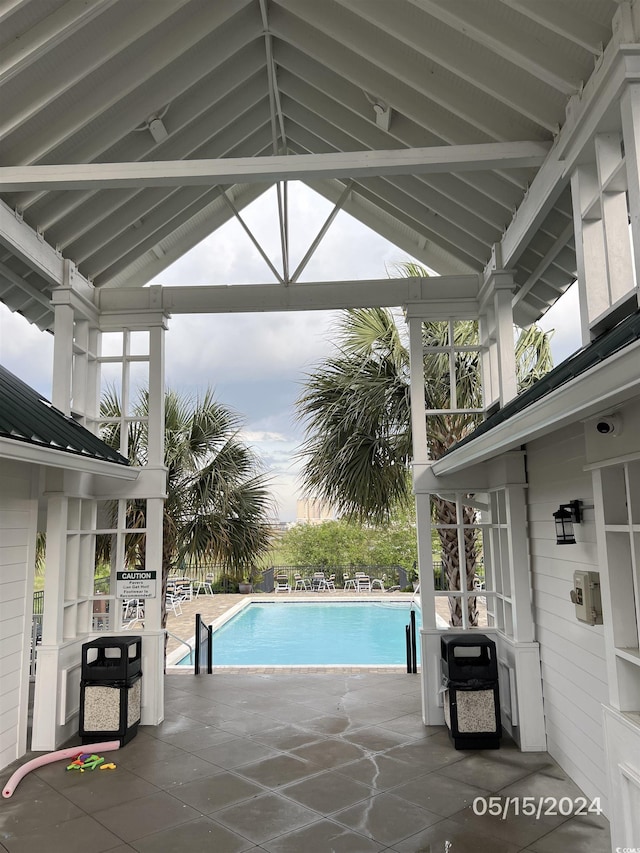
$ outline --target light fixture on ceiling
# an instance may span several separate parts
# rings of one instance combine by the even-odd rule
[[[383,102],[379,101],[375,101],[373,104],[373,108],[375,115],[376,124],[384,130],[388,132],[391,118],[391,108]]]
[[[148,128],[155,142],[159,143],[165,140],[168,136],[168,132],[161,118],[154,116],[148,120]]]
[[[558,545],[571,544],[575,544],[576,540],[574,534],[574,524],[579,524],[582,520],[582,502],[579,500],[574,500],[568,503],[560,505],[559,509],[553,513],[556,531],[556,542]]]

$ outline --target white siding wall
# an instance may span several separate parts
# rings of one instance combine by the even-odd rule
[[[575,609],[569,598],[573,583],[573,572],[579,569],[598,570],[594,510],[586,509],[584,522],[575,526],[576,545],[557,546],[552,514],[562,504],[578,498],[593,507],[593,496],[590,473],[583,471],[585,460],[584,427],[578,424],[527,445],[529,529],[536,638],[540,645],[545,715],[549,752],[589,797],[600,796],[605,809],[607,788],[604,748],[602,704],[608,702],[608,692],[603,627],[586,625],[575,618]]]
[[[0,769],[22,755],[26,748],[26,729],[28,698],[28,668],[30,649],[31,609],[33,582],[33,560],[37,514],[37,501],[31,499],[31,471],[25,466],[0,461]]]

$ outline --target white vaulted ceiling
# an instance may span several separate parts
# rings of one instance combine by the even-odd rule
[[[362,152],[362,163],[370,152],[506,143],[552,143],[564,121],[567,101],[582,88],[610,39],[616,3],[611,0],[86,0],[5,0],[0,5],[0,166],[121,163],[272,157]],[[0,189],[4,216],[25,223],[97,288],[141,286],[288,173],[285,166],[272,180],[219,182],[75,189]],[[451,166],[440,170],[339,176],[305,172],[301,180],[440,274],[481,273],[526,196],[540,164],[515,167],[506,160],[484,169]],[[524,319],[536,319],[575,278],[571,199],[567,182],[559,181],[535,227],[507,258],[525,295],[519,301]],[[43,328],[51,327],[51,281],[9,239],[0,244],[0,299]]]

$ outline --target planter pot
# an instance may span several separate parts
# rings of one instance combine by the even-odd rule
[[[248,594],[253,592],[253,583],[241,582],[239,585],[239,593],[244,594]]]

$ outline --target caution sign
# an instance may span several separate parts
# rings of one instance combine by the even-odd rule
[[[123,599],[147,599],[155,598],[157,594],[157,572],[150,570],[143,570],[139,571],[120,571],[116,573],[116,597]]]

